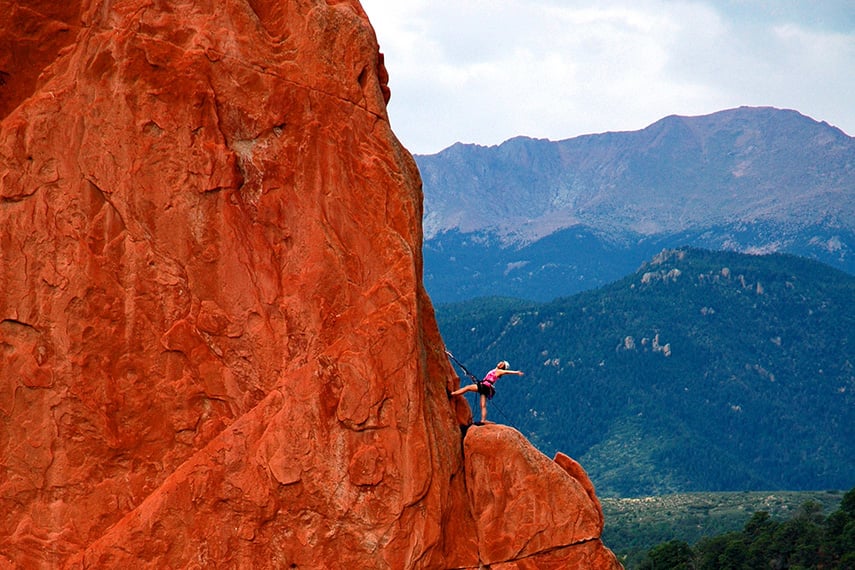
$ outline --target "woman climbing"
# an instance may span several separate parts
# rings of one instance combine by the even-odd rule
[[[482,380],[459,389],[451,393],[452,397],[458,395],[473,391],[477,391],[480,395],[481,423],[486,423],[487,415],[487,400],[491,399],[495,394],[494,386],[496,382],[501,376],[509,374],[522,376],[523,372],[509,369],[509,363],[503,360],[498,363],[494,369],[490,370]]]

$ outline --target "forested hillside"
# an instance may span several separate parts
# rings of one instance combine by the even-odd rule
[[[665,251],[630,276],[602,288],[543,304],[502,299],[485,299],[439,307],[437,312],[445,345],[469,368],[480,375],[504,358],[527,375],[502,378],[490,408],[490,419],[517,427],[548,455],[560,449],[585,465],[601,496],[631,496],[689,491],[846,489],[855,485],[855,352],[851,343],[855,322],[855,277],[816,262],[787,255],[758,256],[692,249]]]

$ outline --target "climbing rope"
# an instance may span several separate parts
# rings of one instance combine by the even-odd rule
[[[504,423],[509,426],[516,428],[521,433],[531,442],[533,438],[533,432],[529,429],[514,425],[511,419],[496,402],[495,400],[491,400],[490,404],[490,408],[495,409],[504,420]],[[476,384],[481,381],[467,369],[465,365],[456,358],[450,351],[446,350],[447,355],[464,373],[468,377]],[[523,417],[519,418],[518,417],[519,423],[528,424]]]
[[[465,374],[468,377],[476,384],[480,382],[480,380],[466,368],[464,364],[457,359],[450,351],[446,350],[445,352],[449,357]],[[491,400],[490,407],[493,407],[505,420],[508,425],[511,425],[511,420],[494,401]]]
[[[477,383],[481,381],[464,366],[450,351],[446,350],[446,353],[454,363],[456,363],[461,369],[472,381]]]

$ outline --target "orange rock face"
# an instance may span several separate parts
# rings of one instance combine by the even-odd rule
[[[495,568],[612,568],[617,562],[597,540],[603,517],[579,473],[539,455],[515,432],[493,426],[472,429],[462,445],[459,425],[470,421],[464,400],[446,396],[455,383],[421,280],[421,197],[418,171],[389,128],[385,70],[370,23],[356,0],[103,1],[56,3],[1,0],[0,11],[15,16],[0,29],[9,48],[0,63],[0,534],[0,568],[114,568],[133,563],[148,568],[476,568],[484,562]],[[499,543],[516,525],[532,536]],[[497,437],[493,456],[479,439]],[[498,468],[510,486],[491,481]]]
[[[498,425],[488,425],[470,429],[464,441],[465,468],[471,508],[476,522],[480,560],[489,565],[523,559],[564,547],[598,540],[603,530],[603,516],[598,504],[587,494],[591,485],[584,471],[570,472],[537,451],[516,430]]]

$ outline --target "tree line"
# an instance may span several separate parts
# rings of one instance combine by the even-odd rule
[[[848,570],[855,568],[855,487],[844,495],[838,509],[827,517],[822,514],[822,506],[814,501],[805,502],[791,519],[777,522],[766,511],[758,511],[748,520],[742,530],[702,539],[693,546],[682,540],[673,540],[658,545],[650,549],[636,568],[640,570],[754,570],[764,568],[772,570]]]

